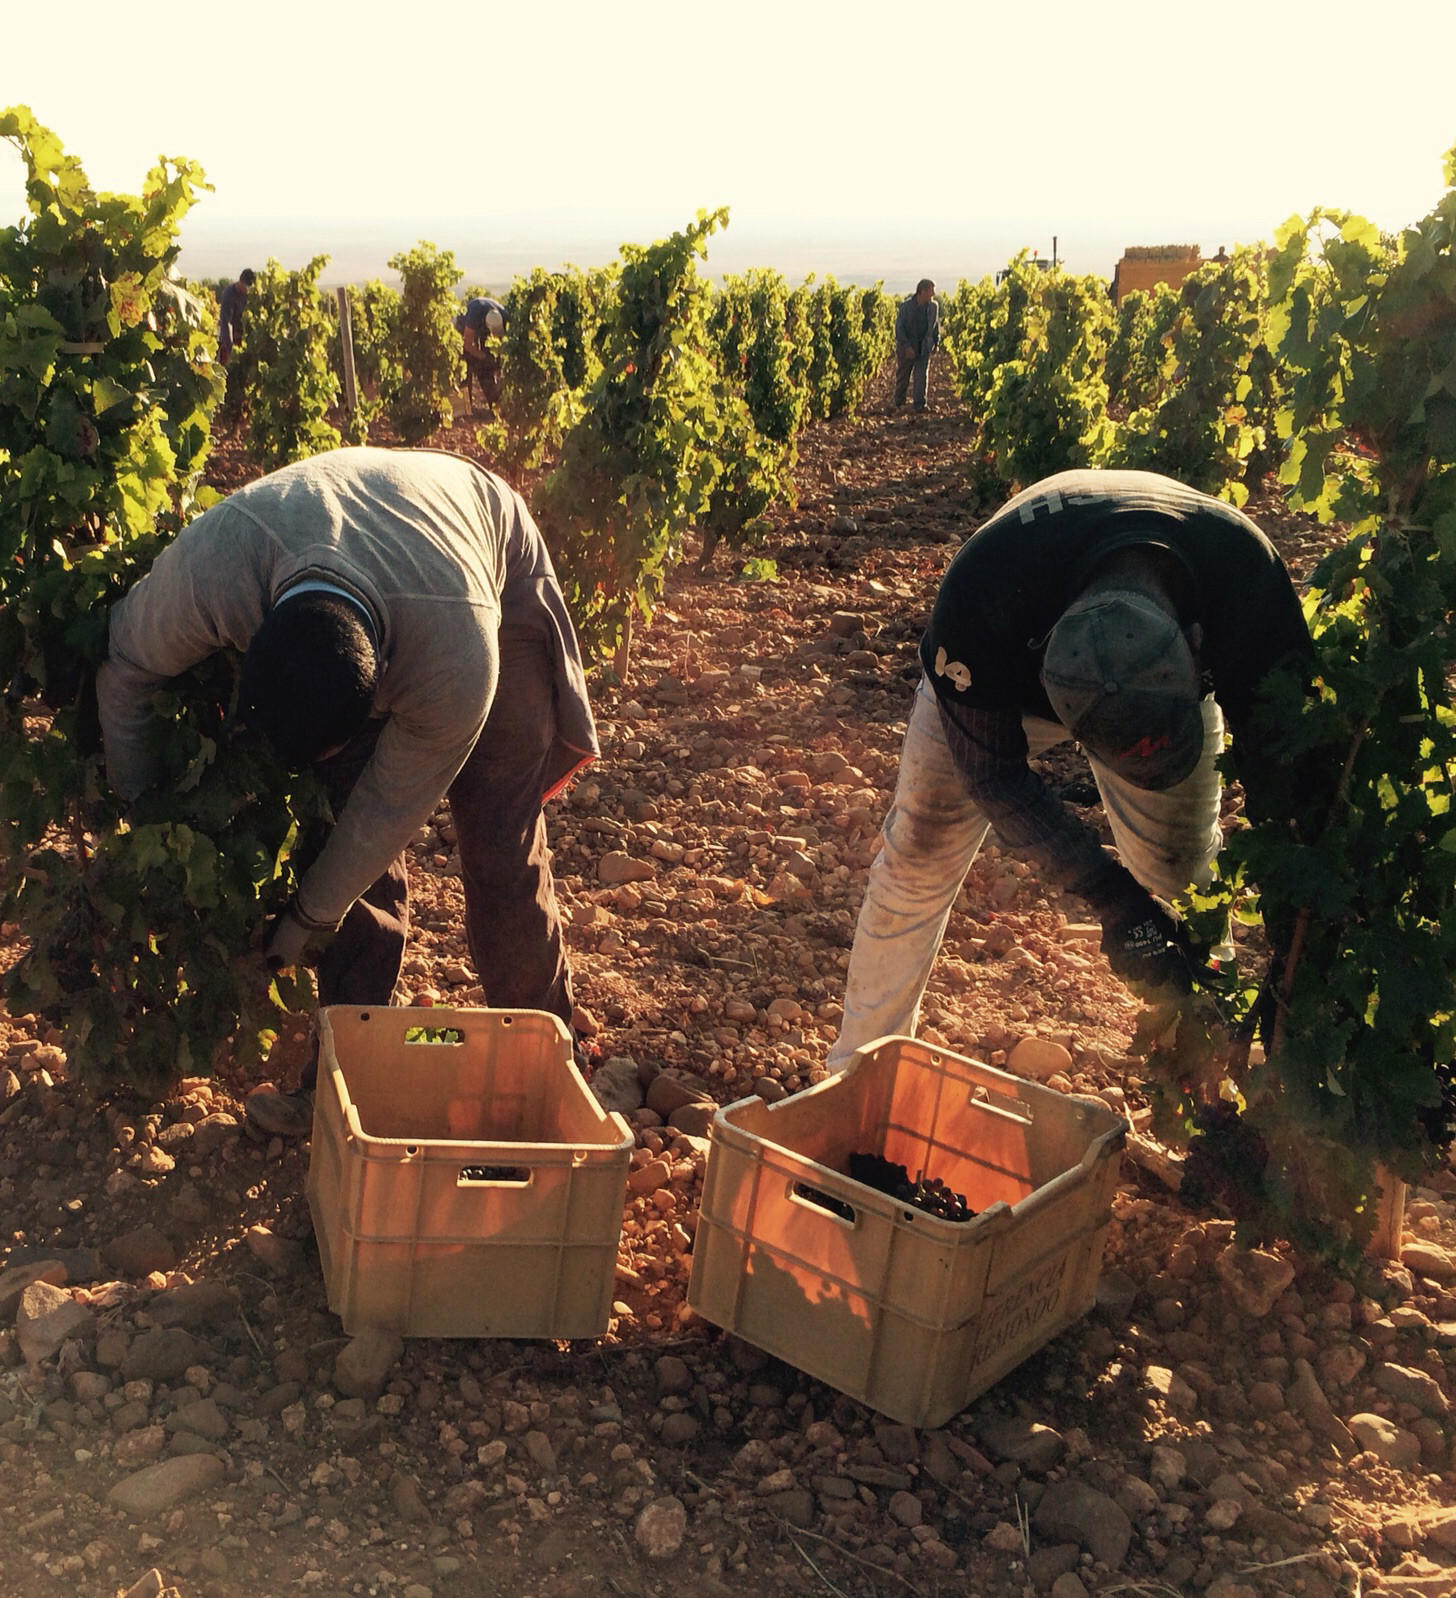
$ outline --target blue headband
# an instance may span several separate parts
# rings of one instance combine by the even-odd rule
[[[292,586],[274,601],[275,607],[306,593],[313,592],[325,593],[343,598],[356,608],[364,620],[368,635],[377,655],[379,651],[379,641],[374,617],[364,602],[356,595],[338,584],[322,579],[309,579]]]

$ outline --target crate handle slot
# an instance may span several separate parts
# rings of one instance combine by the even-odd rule
[[[1026,1100],[1013,1095],[996,1092],[983,1083],[974,1087],[971,1097],[972,1102],[986,1109],[1028,1125],[1033,1124],[1034,1116],[1032,1108]]]
[[[473,1165],[461,1168],[457,1181],[457,1187],[502,1186],[525,1187],[531,1184],[532,1174],[530,1167],[513,1166]]]
[[[458,1027],[438,1027],[416,1026],[405,1029],[403,1040],[404,1044],[410,1046],[424,1045],[437,1046],[459,1046],[464,1044],[464,1032]]]
[[[789,1196],[792,1201],[826,1213],[841,1223],[853,1227],[858,1227],[858,1214],[854,1207],[843,1199],[802,1181],[789,1183]]]

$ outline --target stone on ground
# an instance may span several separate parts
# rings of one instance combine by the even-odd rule
[[[118,1481],[107,1493],[107,1501],[136,1518],[143,1518],[158,1514],[215,1485],[223,1479],[226,1467],[216,1455],[198,1453],[168,1459],[146,1467]]]

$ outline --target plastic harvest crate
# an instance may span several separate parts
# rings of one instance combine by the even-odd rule
[[[307,1188],[331,1308],[349,1332],[371,1325],[409,1336],[574,1338],[596,1336],[606,1330],[612,1298],[632,1134],[620,1116],[601,1109],[574,1064],[569,1034],[556,1016],[531,1011],[333,1006],[321,1011],[320,1067]]]
[[[941,1424],[1092,1306],[1127,1123],[1104,1105],[1057,1092],[908,1038],[886,1038],[859,1052],[840,1075],[771,1106],[754,1097],[723,1108],[715,1115],[687,1301],[703,1316],[902,1423],[932,1427]],[[977,1218],[953,1223],[914,1209],[844,1175],[851,1152],[877,1153],[963,1193]]]

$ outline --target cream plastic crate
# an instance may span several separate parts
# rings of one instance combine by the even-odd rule
[[[923,1428],[940,1425],[1092,1306],[1127,1122],[1096,1101],[1073,1098],[909,1038],[885,1038],[859,1052],[840,1075],[771,1106],[754,1097],[722,1108],[714,1121],[687,1300],[699,1314],[898,1421]],[[877,1153],[963,1193],[977,1218],[953,1223],[916,1210],[844,1175],[851,1152]]]
[[[574,1064],[569,1033],[556,1016],[532,1011],[334,1006],[322,1010],[320,1062],[307,1190],[331,1307],[348,1332],[374,1325],[406,1336],[575,1338],[601,1335],[609,1321],[632,1135],[623,1118],[600,1108]],[[459,1041],[410,1041],[419,1028],[458,1034]]]

